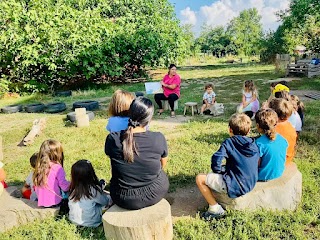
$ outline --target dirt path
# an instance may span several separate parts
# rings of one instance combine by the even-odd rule
[[[208,206],[207,205],[207,204],[204,198],[203,198],[196,185],[195,184],[190,186],[176,189],[176,191],[168,194],[165,198],[167,199],[171,206],[171,210],[173,219],[175,221],[181,219],[179,218],[188,217],[194,217],[196,216],[198,211],[203,209]]]
[[[174,192],[167,194],[166,198],[170,204],[173,218],[174,222],[175,221],[181,218],[188,217],[195,217],[198,211],[206,207],[207,204],[198,189],[196,184],[181,188],[177,188]],[[172,137],[177,137],[179,134],[179,132],[172,132],[175,128],[192,119],[192,117],[188,116],[185,117],[181,115],[177,115],[176,118],[166,117],[163,119],[156,119],[151,122],[152,126],[159,129],[169,133],[165,135],[168,140]]]

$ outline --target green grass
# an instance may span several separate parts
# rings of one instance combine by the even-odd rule
[[[177,188],[194,184],[195,176],[201,172],[208,172],[210,168],[210,158],[213,152],[217,150],[221,143],[227,136],[227,120],[241,99],[241,88],[244,80],[253,78],[258,88],[261,101],[267,99],[270,93],[268,80],[280,77],[273,71],[273,65],[239,64],[234,65],[218,64],[218,65],[186,67],[182,67],[178,69],[183,81],[190,84],[182,89],[182,95],[177,113],[181,114],[183,110],[183,103],[187,101],[195,101],[200,102],[203,92],[203,82],[214,82],[218,102],[224,103],[227,111],[222,117],[206,119],[198,116],[173,130],[151,125],[151,130],[162,131],[168,140],[170,158],[166,171],[170,179],[170,192]],[[190,218],[178,220],[174,225],[174,239],[320,239],[320,207],[318,203],[320,199],[319,187],[320,181],[320,169],[319,128],[318,117],[320,113],[320,101],[306,102],[306,119],[305,128],[300,137],[297,156],[295,161],[303,175],[303,193],[302,202],[296,211],[290,212],[274,212],[266,211],[246,212],[230,211],[224,219],[210,223],[204,222],[198,218]],[[28,160],[32,153],[37,151],[42,141],[48,138],[55,138],[63,143],[65,154],[65,170],[69,176],[71,164],[80,159],[89,159],[93,164],[99,178],[110,179],[110,163],[104,152],[104,143],[106,135],[105,126],[107,122],[106,110],[100,110],[89,128],[78,128],[71,126],[65,122],[65,114],[33,114],[21,113],[8,115],[4,114],[0,115],[1,128],[0,133],[4,140],[5,169],[8,176],[8,184],[13,185],[21,184],[31,169]],[[11,230],[1,235],[0,239],[103,239],[104,235],[102,227],[95,229],[79,229],[64,219],[59,220],[50,218],[43,222],[38,221]],[[143,90],[143,83],[133,84],[100,86],[99,89],[74,92],[73,97],[60,99],[70,104],[81,99],[95,99],[110,96],[114,90],[121,87],[130,91],[136,91]],[[17,147],[18,143],[30,128],[34,119],[45,116],[47,119],[47,127],[30,147]],[[14,99],[0,100],[0,107],[14,103],[28,103],[36,101],[49,102],[57,100],[48,95],[32,95]],[[320,90],[320,79],[304,79],[289,84],[292,89],[315,89]],[[160,69],[152,71],[155,80],[159,80],[166,70]]]

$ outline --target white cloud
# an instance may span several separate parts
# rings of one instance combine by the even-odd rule
[[[196,13],[189,8],[187,8],[189,12],[195,14],[193,18],[198,19],[198,24],[206,23],[206,24],[214,27],[221,25],[225,25],[233,18],[239,15],[239,13],[245,9],[252,8],[256,8],[261,16],[262,17],[261,22],[265,31],[270,29],[275,30],[279,25],[278,18],[276,15],[277,11],[288,9],[291,0],[218,0],[213,3],[209,6],[205,5],[205,6],[200,7],[200,12]]]
[[[180,15],[181,13],[182,18],[181,20],[182,24],[190,24],[194,26],[195,24],[196,26],[197,20],[196,13],[189,8],[191,7],[188,7],[180,11]]]

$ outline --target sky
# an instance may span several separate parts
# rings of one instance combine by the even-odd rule
[[[208,25],[213,27],[218,26],[224,26],[233,18],[239,15],[242,10],[255,7],[262,17],[261,22],[265,31],[272,30],[276,30],[281,23],[275,14],[277,11],[288,9],[291,0],[169,0],[175,7],[175,11],[182,24],[192,24],[194,32],[198,35],[201,30],[201,26],[205,23]]]

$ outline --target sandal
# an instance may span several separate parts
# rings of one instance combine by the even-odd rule
[[[158,112],[158,116],[159,116],[165,111],[163,109],[159,109]]]
[[[171,111],[171,118],[175,118],[176,116],[174,111]]]

